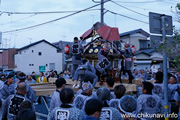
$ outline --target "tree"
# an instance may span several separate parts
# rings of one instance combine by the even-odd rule
[[[180,73],[180,28],[178,28],[174,27],[174,34],[172,43],[172,50],[170,49],[169,51],[168,49],[169,56],[174,58],[173,63],[174,61],[174,66]],[[180,23],[180,3],[178,3],[175,8],[175,16],[174,20]],[[170,43],[169,45],[171,45]]]
[[[176,28],[174,25],[173,30],[173,36],[171,40],[170,40],[166,38],[165,43],[163,44],[161,44],[156,41],[151,40],[152,43],[156,51],[160,52],[161,54],[163,50],[165,50],[169,59],[172,61],[173,61],[173,62],[172,66],[178,70],[176,71],[179,71],[180,73],[180,28]],[[172,11],[175,15],[176,16],[172,19],[180,23],[180,3],[175,7],[175,11],[172,10]]]

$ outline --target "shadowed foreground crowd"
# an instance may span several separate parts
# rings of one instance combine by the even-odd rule
[[[158,116],[158,114],[163,115],[165,110],[164,107],[164,94],[163,73],[159,71],[155,75],[155,83],[152,83],[144,81],[138,88],[137,94],[132,96],[126,95],[127,93],[125,86],[122,84],[114,86],[114,79],[110,78],[106,78],[106,87],[102,87],[94,90],[92,79],[88,77],[84,77],[84,82],[81,89],[74,93],[73,89],[69,88],[66,88],[66,82],[62,75],[56,80],[55,84],[57,89],[54,92],[51,97],[50,106],[50,111],[48,116],[48,120],[124,120],[153,120],[164,119],[164,116]],[[46,76],[45,78],[41,72],[39,79],[33,80],[31,76],[26,77],[25,73],[20,73],[16,76],[10,74],[7,76],[1,74],[0,87],[0,119],[7,120],[5,119],[16,120],[36,120],[36,116],[34,107],[37,103],[35,94],[29,84],[34,83],[40,83],[47,82]],[[176,76],[168,73],[168,103],[169,107],[168,111],[173,114],[170,119],[178,120],[180,96],[180,87]],[[40,102],[40,96],[39,99]]]

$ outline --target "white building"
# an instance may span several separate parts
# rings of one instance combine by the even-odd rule
[[[37,73],[37,74],[42,71],[43,72],[49,71],[52,70],[56,70],[58,73],[62,71],[62,53],[61,53],[59,48],[45,40],[41,40],[41,41],[36,42],[28,45],[19,49],[18,50],[18,54],[15,55],[15,66],[16,66],[15,70],[17,71],[21,71],[27,74],[33,73],[31,72],[33,71]]]

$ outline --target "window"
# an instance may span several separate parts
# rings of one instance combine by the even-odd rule
[[[38,52],[38,55],[41,56],[43,54],[40,52]]]
[[[140,45],[140,49],[144,49],[148,47],[147,42],[146,40],[139,40]]]
[[[34,64],[29,64],[29,66],[34,66]]]
[[[55,63],[49,63],[49,70],[55,70]]]
[[[57,53],[60,53],[61,52],[60,49],[57,49]]]
[[[35,50],[32,50],[32,54],[34,51]]]
[[[48,65],[49,64],[46,64],[46,68]]]

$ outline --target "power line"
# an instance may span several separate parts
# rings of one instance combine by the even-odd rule
[[[135,11],[121,5],[111,0],[111,2],[115,4],[128,10],[138,14],[146,17],[150,17],[146,15]]]
[[[175,4],[173,3],[178,3],[180,1],[171,1],[173,0],[165,1],[158,1],[160,0],[151,1],[137,2],[128,2],[116,0],[115,2],[126,3],[135,3],[139,4],[140,3],[144,4],[149,3],[159,2],[166,3]]]
[[[102,4],[97,4],[95,5],[84,9],[70,14],[56,19],[49,21],[39,24],[27,27],[19,29],[13,30],[2,32],[3,33],[16,32],[24,30],[33,28],[41,26],[47,24],[57,21],[58,21],[65,18],[75,15],[84,11],[86,11],[97,6],[101,5]],[[108,2],[109,1],[104,1],[104,3]]]
[[[9,22],[0,24],[0,26],[1,26],[14,23],[24,20],[30,18],[34,16],[37,16],[35,15],[31,15],[27,17],[26,17],[16,20]]]
[[[14,12],[2,11],[0,14],[4,14],[5,13],[9,15],[14,14],[37,14],[35,15],[40,14],[51,14],[64,13],[68,13],[77,12],[81,10],[76,10],[74,11],[58,11],[44,12]],[[101,10],[99,9],[92,9],[88,10],[85,11],[88,11]]]
[[[180,1],[171,0],[167,0],[173,3],[179,3]]]
[[[127,6],[140,9],[145,10],[149,10],[158,11],[171,12],[171,11],[162,10],[158,9],[149,9],[140,7],[129,5],[124,5]]]
[[[131,2],[119,1],[115,1],[115,2],[128,3],[139,3],[137,4],[142,3],[148,3],[159,2],[156,0],[155,1],[151,1],[139,2]]]
[[[175,4],[175,2],[171,2],[165,1],[159,1],[162,3],[174,4]]]
[[[108,10],[107,11],[113,14],[121,16],[127,18],[137,21],[143,23],[148,24],[150,23],[146,22],[139,20],[135,18],[130,17],[122,14],[118,13]]]

